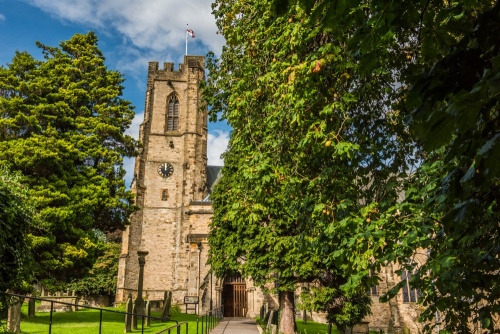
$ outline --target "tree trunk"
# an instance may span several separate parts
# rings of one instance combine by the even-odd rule
[[[13,297],[12,297],[10,301],[11,304],[9,305],[8,312],[7,327],[7,331],[13,333],[19,333],[21,332],[20,328],[21,316],[21,307],[23,303],[23,298]]]
[[[294,295],[294,291],[280,291],[280,296],[281,316],[280,327],[279,332],[285,334],[292,334],[296,333],[295,312]]]

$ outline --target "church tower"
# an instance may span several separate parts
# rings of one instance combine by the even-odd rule
[[[205,201],[208,195],[208,188],[217,172],[207,167],[207,108],[202,106],[199,87],[204,78],[204,56],[185,56],[183,62],[176,71],[173,63],[164,63],[163,69],[159,69],[158,62],[149,62],[144,118],[139,135],[143,146],[139,155],[136,159],[134,180],[131,187],[136,194],[136,205],[141,209],[131,217],[131,223],[123,233],[122,250],[119,263],[118,282],[116,300],[120,302],[125,301],[129,293],[136,294],[139,270],[137,250],[148,251],[144,273],[143,297],[152,300],[161,300],[165,291],[173,291],[174,302],[181,303],[185,296],[199,296],[203,294],[202,287],[207,277],[209,268],[205,266],[208,250],[206,243],[209,222],[212,212],[210,203]]]

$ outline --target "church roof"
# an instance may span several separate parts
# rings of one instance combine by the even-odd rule
[[[211,191],[213,186],[220,175],[219,175],[222,168],[222,166],[207,166],[207,171],[206,169],[207,175],[207,184],[209,191],[210,193]]]

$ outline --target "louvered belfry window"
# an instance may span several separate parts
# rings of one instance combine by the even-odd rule
[[[413,273],[405,270],[401,273],[401,277],[402,281],[405,281],[405,285],[404,283],[402,290],[403,294],[403,302],[408,303],[413,303],[417,302],[419,297],[421,296],[421,292],[411,286],[410,281],[413,274]]]
[[[168,102],[167,123],[167,131],[174,131],[178,130],[179,108],[179,102],[178,97],[174,94],[173,94],[168,97]]]

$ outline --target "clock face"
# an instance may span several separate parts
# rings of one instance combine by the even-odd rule
[[[166,163],[161,163],[158,167],[158,174],[163,177],[165,178],[170,177],[173,173],[174,169],[172,165],[173,164],[168,163],[164,162]]]

